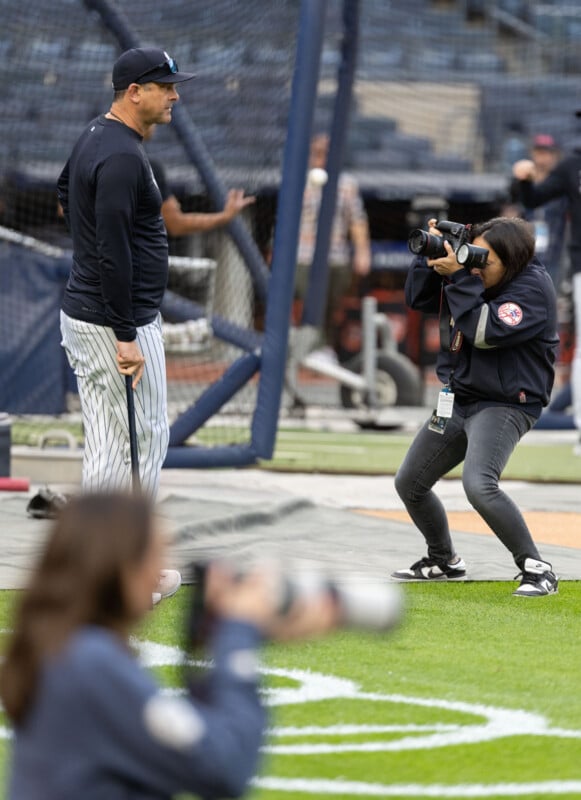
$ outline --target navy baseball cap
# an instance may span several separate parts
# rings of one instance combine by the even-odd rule
[[[113,89],[117,91],[127,89],[131,83],[143,84],[151,82],[160,83],[180,83],[195,77],[194,73],[180,72],[176,61],[164,51],[156,48],[135,48],[126,51],[118,58],[113,67],[112,76]]]

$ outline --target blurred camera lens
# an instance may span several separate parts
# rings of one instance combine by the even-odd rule
[[[404,599],[399,585],[384,580],[346,575],[339,579],[314,571],[288,571],[279,561],[267,561],[259,562],[269,579],[273,612],[281,618],[292,613],[297,604],[307,606],[317,598],[330,597],[340,613],[340,627],[383,632],[388,631],[400,623],[404,612]],[[204,646],[214,631],[218,618],[206,602],[206,587],[208,563],[194,563],[189,566],[194,581],[186,627],[188,646],[190,650]],[[244,580],[247,573],[244,569],[236,573],[236,580]]]
[[[403,596],[399,586],[395,584],[371,579],[358,579],[350,578],[339,580],[308,572],[281,575],[280,586],[282,603],[279,604],[280,613],[284,615],[288,613],[295,601],[307,602],[318,595],[327,594],[332,596],[339,609],[343,627],[381,631],[389,630],[400,622],[403,612]]]

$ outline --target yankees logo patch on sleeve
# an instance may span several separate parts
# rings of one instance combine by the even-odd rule
[[[511,302],[505,302],[498,309],[498,316],[501,321],[507,325],[512,326],[517,326],[523,320],[523,312],[521,308],[518,304]]]

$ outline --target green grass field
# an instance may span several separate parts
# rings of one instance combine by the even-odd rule
[[[581,617],[581,582],[562,583],[560,595],[535,601],[512,598],[510,583],[414,584],[406,587],[407,609],[405,624],[390,636],[343,632],[315,642],[268,646],[264,654],[265,680],[275,704],[262,770],[251,797],[267,800],[329,796],[345,800],[361,796],[392,797],[522,797],[538,800],[549,795],[581,798],[581,686],[579,624]],[[151,614],[139,634],[139,641],[182,645],[182,620],[189,600],[186,588]],[[169,685],[179,685],[180,670],[168,650],[167,664],[156,669],[160,680]],[[0,628],[10,628],[14,593],[0,592]],[[5,771],[8,744],[2,743],[2,764]]]
[[[341,433],[281,428],[278,433],[274,459],[260,463],[263,469],[280,471],[364,474],[395,474],[412,440],[409,434],[363,431],[352,433]],[[581,458],[574,455],[571,444],[557,444],[549,438],[546,444],[538,439],[532,440],[525,438],[513,453],[503,476],[508,479],[553,482],[581,482]],[[81,443],[83,439],[81,424],[28,422],[24,420],[18,420],[13,423],[12,436],[14,444],[37,445],[41,434],[52,427],[65,428]],[[200,441],[211,440],[211,432],[203,430],[197,435]],[[233,437],[238,441],[244,441],[247,433],[238,429]],[[451,478],[461,475],[460,467],[450,473]]]
[[[279,430],[276,448],[273,461],[261,464],[266,469],[302,472],[316,472],[360,474],[395,474],[412,440],[412,436],[393,433],[375,432],[338,433],[295,430]],[[507,479],[555,482],[581,482],[581,458],[574,455],[571,444],[557,444],[548,439],[546,445],[537,439],[531,444],[525,437],[515,450],[502,476]],[[450,477],[458,477],[461,473],[461,467],[450,472]]]

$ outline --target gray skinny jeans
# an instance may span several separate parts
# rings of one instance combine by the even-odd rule
[[[522,569],[525,558],[541,559],[524,519],[516,504],[498,486],[499,478],[510,456],[520,439],[534,424],[535,418],[515,406],[482,407],[477,402],[463,407],[464,416],[460,415],[456,406],[443,434],[430,431],[426,422],[416,436],[395,478],[395,487],[413,521],[423,535],[428,545],[428,556],[438,561],[448,561],[456,556],[443,504],[432,490],[435,482],[464,460],[462,482],[468,500],[512,555],[518,568]]]

